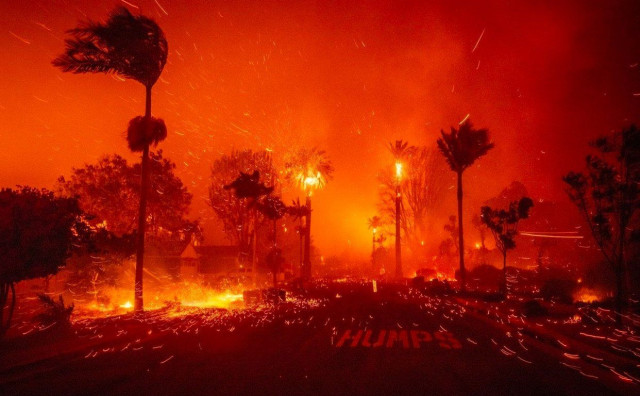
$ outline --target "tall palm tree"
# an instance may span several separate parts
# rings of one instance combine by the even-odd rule
[[[166,137],[166,128],[163,121],[151,117],[151,90],[161,74],[167,59],[168,51],[168,43],[162,30],[155,21],[142,15],[133,15],[125,7],[118,7],[110,15],[105,24],[90,21],[84,22],[77,27],[68,31],[72,38],[65,40],[66,47],[65,52],[53,60],[52,64],[65,72],[80,73],[114,73],[139,82],[146,88],[145,117],[135,117],[129,124],[127,139],[132,152],[142,152],[140,205],[138,217],[137,254],[135,277],[135,312],[143,311],[142,283],[145,229],[146,223],[146,204],[149,181],[149,145],[158,143]]]
[[[403,171],[406,161],[416,150],[416,146],[409,146],[408,142],[397,140],[394,142],[389,144],[389,150],[393,156],[395,161],[396,190],[395,199],[395,209],[396,215],[395,217],[396,223],[395,246],[396,250],[396,261],[395,276],[398,278],[402,278],[403,274],[401,256],[401,206],[402,202],[401,187],[401,182]]]
[[[463,192],[462,176],[464,171],[472,165],[476,160],[485,155],[488,151],[494,147],[494,144],[490,142],[489,134],[487,129],[474,129],[471,121],[465,121],[457,130],[451,126],[451,132],[447,133],[442,130],[441,137],[437,141],[438,147],[444,156],[452,171],[457,174],[458,225],[459,233],[459,252],[461,289],[463,292],[466,288],[466,276],[464,262],[463,216],[463,208],[462,204]]]
[[[311,149],[301,149],[289,156],[285,162],[286,174],[286,178],[300,187],[306,194],[305,244],[304,257],[302,271],[302,277],[307,279],[311,278],[310,246],[311,212],[311,196],[315,190],[322,189],[332,177],[334,168],[325,151],[315,147]]]

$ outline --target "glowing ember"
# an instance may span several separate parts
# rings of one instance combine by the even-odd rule
[[[133,306],[131,302],[130,301],[126,301],[124,304],[120,305],[120,308],[129,309],[131,309]]]

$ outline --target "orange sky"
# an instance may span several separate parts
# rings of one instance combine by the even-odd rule
[[[467,206],[469,215],[513,180],[522,180],[534,198],[563,199],[561,175],[581,166],[588,139],[638,120],[639,93],[640,11],[632,2],[569,1],[514,5],[509,1],[290,1],[129,1],[156,20],[166,32],[170,50],[167,66],[154,89],[153,114],[165,119],[170,134],[161,146],[194,196],[192,215],[206,222],[208,243],[224,243],[213,229],[213,213],[205,203],[210,165],[216,157],[235,148],[273,148],[276,156],[292,146],[317,145],[327,150],[336,168],[335,179],[314,197],[314,239],[325,255],[340,253],[351,244],[356,251],[368,253],[370,238],[365,220],[376,213],[377,170],[392,163],[385,147],[388,142],[402,138],[414,144],[434,144],[440,129],[455,125],[469,113],[475,125],[489,128],[497,147],[465,174]],[[86,17],[101,20],[122,1],[38,1],[0,2],[0,138],[0,186],[21,184],[50,187],[60,175],[108,153],[119,153],[132,160],[123,133],[129,119],[144,112],[144,90],[140,84],[113,76],[64,74],[49,64],[63,49],[64,32]]]

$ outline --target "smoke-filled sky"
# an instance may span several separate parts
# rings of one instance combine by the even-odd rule
[[[313,238],[324,254],[338,254],[351,245],[355,251],[366,252],[371,241],[366,219],[376,213],[378,171],[393,164],[386,144],[401,137],[416,145],[433,145],[440,132],[469,116],[476,126],[488,128],[497,147],[464,174],[467,218],[513,180],[523,181],[534,199],[565,200],[560,175],[581,167],[589,139],[640,120],[640,4],[636,1],[328,1],[173,1],[167,0],[95,1],[0,1],[0,141],[0,186],[29,185],[51,188],[59,176],[109,153],[118,153],[133,161],[137,158],[128,151],[124,135],[128,120],[144,112],[144,89],[139,83],[111,75],[68,75],[51,66],[51,60],[63,51],[65,31],[86,18],[103,21],[114,7],[123,6],[154,18],[166,33],[170,50],[168,62],[153,92],[153,114],[166,120],[170,135],[160,146],[177,165],[177,172],[194,195],[192,217],[205,221],[208,243],[225,243],[214,227],[212,210],[205,204],[211,162],[233,148],[273,149],[276,156],[295,146],[318,146],[326,150],[336,167],[334,179],[314,197]],[[455,201],[455,189],[450,189],[447,200]]]

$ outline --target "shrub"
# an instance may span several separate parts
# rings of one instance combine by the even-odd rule
[[[74,303],[66,307],[61,294],[57,302],[49,296],[45,294],[39,294],[38,297],[44,307],[44,311],[37,315],[34,320],[45,326],[55,325],[55,326],[67,328],[71,326],[71,322],[70,320],[72,312],[74,308]]]

